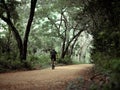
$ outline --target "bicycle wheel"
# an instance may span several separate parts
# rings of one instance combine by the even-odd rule
[[[52,65],[52,69],[55,69],[55,65],[53,63]]]

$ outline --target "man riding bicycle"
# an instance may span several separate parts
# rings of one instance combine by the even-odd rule
[[[53,49],[50,51],[51,61],[52,65],[52,69],[56,68],[55,67],[56,56],[57,52],[56,53],[55,49]]]

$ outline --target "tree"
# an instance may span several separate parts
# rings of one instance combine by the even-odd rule
[[[7,23],[8,26],[10,27],[13,34],[16,40],[19,50],[20,57],[21,61],[26,60],[27,52],[27,44],[30,31],[31,25],[33,20],[35,9],[36,4],[37,0],[31,0],[30,14],[29,17],[25,32],[24,38],[22,42],[22,39],[17,29],[14,24],[12,17],[11,11],[9,7],[10,2],[13,6],[15,1],[16,0],[11,1],[7,0],[8,1],[2,0],[1,0],[0,5],[0,9],[4,10],[2,11],[4,12],[1,12],[0,18]],[[6,13],[6,15],[3,14]]]
[[[119,57],[120,51],[119,53],[120,49],[119,45],[120,43],[120,33],[119,28],[120,30],[119,24],[120,26],[120,20],[119,16],[120,12],[118,8],[119,8],[120,4],[120,2],[117,0],[113,1],[115,0],[105,0],[107,1],[99,0],[95,0],[91,1],[88,1],[86,4],[84,1],[86,8],[87,12],[90,16],[92,18],[94,27],[92,33],[94,37],[94,46],[97,48],[93,49],[97,52],[105,53],[111,55],[109,56]],[[114,55],[113,53],[114,51]]]
[[[61,39],[62,40],[61,45],[62,49],[61,47],[61,58],[64,58],[67,53],[70,57],[74,49],[74,47],[79,36],[80,36],[81,32],[87,29],[88,28],[86,24],[90,23],[88,22],[90,21],[86,19],[84,22],[84,20],[80,22],[79,21],[75,21],[74,19],[76,15],[77,10],[78,11],[82,11],[80,12],[83,13],[81,7],[70,6],[69,3],[71,3],[71,1],[61,1],[57,0],[59,1],[54,5],[51,5],[55,8],[53,9],[52,7],[52,10],[50,14],[47,13],[49,12],[47,12],[46,16],[51,23],[53,27],[56,31],[57,37]],[[52,14],[53,14],[54,12],[54,15],[49,15]],[[82,17],[82,16],[83,15],[79,16]],[[82,24],[80,23],[83,22]],[[46,11],[45,9],[44,11]]]
[[[89,26],[89,19],[86,19],[86,15],[83,11],[83,7],[79,5],[77,7],[76,4],[79,4],[75,1],[76,2],[70,0],[65,0],[63,1],[59,0],[53,1],[55,0],[49,0],[48,2],[40,1],[38,2],[36,10],[35,18],[37,18],[37,19],[33,24],[33,32],[32,32],[30,37],[36,38],[34,42],[36,41],[36,43],[39,42],[41,42],[42,48],[39,47],[40,49],[45,48],[50,48],[50,44],[51,42],[51,47],[52,45],[55,49],[54,45],[55,46],[60,48],[61,55],[61,58],[64,58],[66,54],[67,55],[72,56],[75,47],[79,37],[82,31],[87,30],[88,30]],[[83,18],[81,20],[77,20],[79,19],[75,17]],[[77,15],[77,12],[80,12],[80,15]],[[37,44],[36,46],[38,47],[39,45]],[[49,44],[45,44],[48,43],[50,43]],[[38,36],[39,34],[39,38]],[[49,42],[48,40],[49,38]],[[40,13],[42,14],[39,14]]]
[[[103,89],[111,90],[119,90],[120,88],[119,83],[120,85],[120,79],[119,75],[120,67],[119,69],[120,61],[120,26],[120,16],[119,18],[120,12],[119,8],[120,6],[120,1],[118,0],[84,0],[85,10],[91,18],[93,22],[93,27],[92,34],[94,38],[94,47],[95,47],[92,52],[92,62],[95,64],[96,68],[99,68],[99,73],[101,73],[108,76],[110,81],[108,82],[107,86],[105,85],[100,89],[105,90]]]

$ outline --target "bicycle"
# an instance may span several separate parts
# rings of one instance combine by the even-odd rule
[[[55,69],[55,67],[56,55],[57,53],[54,49],[50,51],[51,60],[52,68],[53,69]]]
[[[52,65],[52,70],[55,69],[55,61],[52,60],[52,64],[51,67]]]

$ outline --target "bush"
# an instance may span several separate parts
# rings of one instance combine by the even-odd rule
[[[40,55],[39,57],[39,61],[40,65],[44,68],[49,66],[51,63],[51,62],[49,54],[43,54],[45,55]]]
[[[4,72],[8,71],[11,67],[9,65],[9,61],[7,61],[2,58],[0,60],[0,72]]]
[[[7,71],[19,69],[23,67],[23,63],[21,63],[19,59],[17,58],[19,57],[14,57],[14,59],[12,55],[1,54],[3,55],[0,57],[0,72],[6,72]]]
[[[81,76],[80,78],[78,78],[73,81],[69,83],[66,89],[67,90],[83,90],[85,80],[84,82],[84,80]]]
[[[71,58],[68,56],[67,56],[63,59],[60,58],[56,61],[59,63],[65,64],[68,65],[73,63]]]
[[[18,59],[14,60],[11,60],[10,62],[11,70],[17,70],[23,68],[23,65],[25,64],[21,63],[22,62]]]
[[[48,67],[50,63],[50,58],[48,54],[43,54],[39,56],[35,56],[33,55],[28,57],[28,59],[27,59],[30,64],[31,62],[32,67],[37,69],[41,68]]]
[[[120,85],[119,87],[120,83],[120,59],[113,59],[109,62],[110,68],[108,68],[106,69],[110,71],[110,75],[109,73],[110,77],[110,81],[109,85],[111,89],[109,90],[114,90],[112,89],[116,90],[120,90]]]
[[[0,72],[4,72],[14,70],[24,70],[28,69],[26,70],[38,69],[48,67],[50,64],[50,60],[51,62],[49,55],[48,54],[40,55],[41,56],[30,55],[26,58],[28,59],[22,62],[21,61],[17,56],[18,55],[12,54],[9,55],[5,53],[1,55],[0,60]]]
[[[100,72],[101,72],[105,75],[107,75],[110,79],[109,78],[109,83],[107,85],[103,85],[103,90],[120,90],[120,85],[119,87],[120,83],[120,79],[119,74],[120,76],[119,72],[120,74],[120,58],[113,57],[113,58],[109,56],[105,55],[101,53],[96,53],[98,54],[95,54],[93,59],[94,59],[95,66],[97,71]]]

